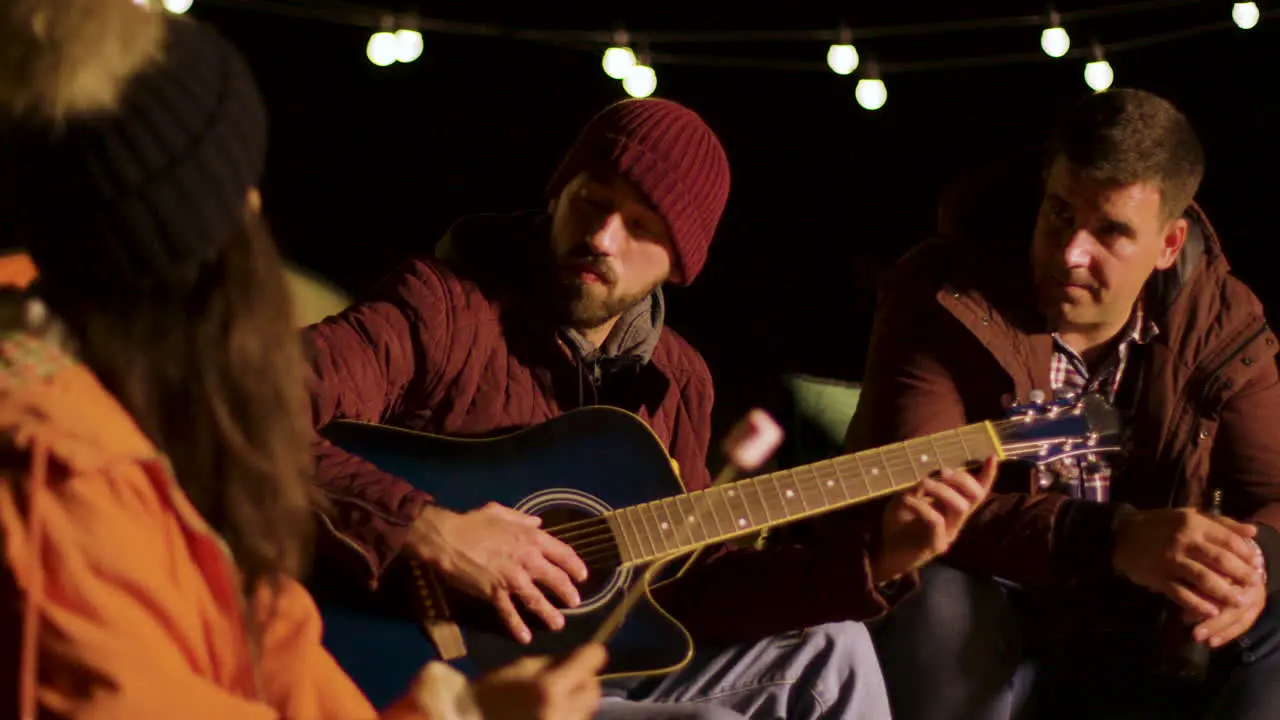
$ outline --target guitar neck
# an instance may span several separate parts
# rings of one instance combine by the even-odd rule
[[[818,462],[614,511],[605,516],[615,537],[623,565],[639,565],[773,527],[836,510],[908,488],[942,468],[964,466],[1001,453],[1001,444],[990,422],[982,422],[928,436]]]

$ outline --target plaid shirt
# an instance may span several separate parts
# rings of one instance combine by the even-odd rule
[[[1113,403],[1126,365],[1130,349],[1133,344],[1145,344],[1159,332],[1155,323],[1145,319],[1140,302],[1122,334],[1122,339],[1092,377],[1083,358],[1063,342],[1057,333],[1052,334],[1055,351],[1051,359],[1050,380],[1055,399],[1068,395],[1079,396],[1086,393],[1100,393]],[[1058,460],[1042,467],[1039,474],[1040,487],[1064,493],[1073,498],[1105,503],[1109,500],[1113,467],[1103,457],[1092,463],[1083,455]]]

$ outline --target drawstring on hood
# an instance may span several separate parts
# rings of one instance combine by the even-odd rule
[[[589,381],[596,397],[605,380],[625,370],[637,370],[649,361],[651,355],[658,342],[665,318],[665,301],[660,287],[620,316],[601,347],[595,347],[579,332],[571,328],[562,329],[561,335],[577,366],[579,373],[579,408],[588,405],[585,384]]]

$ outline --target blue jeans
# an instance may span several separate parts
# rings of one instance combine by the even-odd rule
[[[604,699],[595,718],[599,720],[729,720],[747,718],[753,720],[837,718],[841,720],[889,720],[890,714],[884,683],[868,631],[861,623],[846,622],[829,624],[725,648],[699,648],[689,666],[660,680],[623,691],[606,685]]]
[[[1258,720],[1280,718],[1280,596],[1272,595],[1253,627],[1238,640],[1214,652],[1207,678],[1197,685],[1180,685],[1151,671],[1152,640],[1136,633],[1090,633],[1087,628],[1045,640],[1045,623],[1071,623],[1070,618],[1047,619],[1037,614],[1034,627],[1023,603],[1031,594],[1014,586],[937,563],[923,569],[921,589],[871,628],[897,720],[1008,720],[1030,718],[1145,718]]]

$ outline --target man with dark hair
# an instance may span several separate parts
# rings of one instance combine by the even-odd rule
[[[922,587],[874,631],[896,719],[1007,717],[1029,703],[1041,717],[1280,717],[1277,591],[1280,580],[1280,381],[1275,360],[1276,340],[1253,293],[1230,274],[1219,240],[1193,198],[1203,175],[1203,153],[1189,122],[1172,104],[1146,91],[1115,90],[1090,96],[1066,116],[1049,143],[1034,230],[1017,220],[1025,176],[997,189],[970,187],[963,207],[943,208],[939,236],[914,249],[891,272],[880,300],[859,407],[846,436],[850,450],[897,441],[1003,415],[1012,404],[1040,398],[1098,392],[1113,400],[1125,419],[1124,452],[1113,456],[1079,456],[1030,474],[1002,468],[1001,481],[942,559],[920,571]],[[1196,665],[1176,662],[1196,642],[1209,649],[1207,676],[1193,683]],[[1218,497],[1222,517],[1203,510]]]

